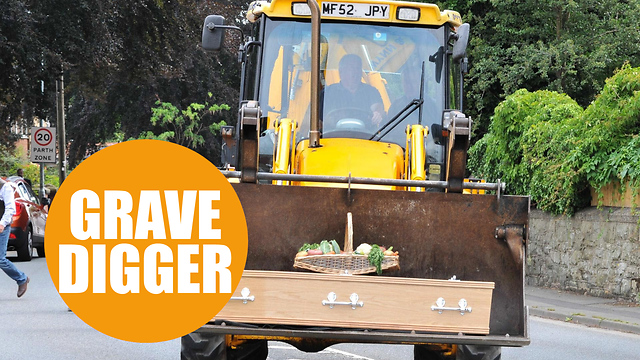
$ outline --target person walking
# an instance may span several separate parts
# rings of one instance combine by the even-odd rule
[[[26,274],[16,268],[14,264],[6,258],[6,254],[11,227],[12,217],[16,213],[14,194],[15,190],[9,182],[4,182],[0,181],[1,186],[0,191],[0,268],[18,284],[17,296],[22,297],[27,290],[27,286],[30,280]]]

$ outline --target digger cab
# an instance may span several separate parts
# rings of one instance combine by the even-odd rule
[[[444,180],[445,146],[442,136],[443,115],[447,109],[461,109],[461,99],[459,85],[462,74],[459,61],[452,61],[452,51],[461,22],[459,14],[452,11],[441,12],[436,6],[410,3],[321,3],[322,25],[320,33],[319,84],[317,90],[312,87],[312,29],[310,25],[310,9],[306,3],[277,0],[253,2],[246,16],[255,23],[252,40],[243,50],[246,61],[243,68],[242,101],[256,101],[260,110],[259,171],[278,173],[385,178],[389,179]],[[238,124],[233,141],[230,137],[223,155],[226,167],[238,168],[238,160],[243,156],[234,145],[240,136],[243,124]],[[319,126],[320,146],[314,146],[309,140],[312,121],[312,105],[315,101],[319,104]],[[420,163],[420,169],[411,167],[411,160],[407,156],[413,149],[414,154],[426,160]]]

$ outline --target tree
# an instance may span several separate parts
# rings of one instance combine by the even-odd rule
[[[227,125],[224,121],[217,122],[213,119],[216,114],[222,110],[230,110],[229,106],[225,104],[220,105],[205,103],[206,104],[194,103],[190,104],[185,110],[181,110],[171,103],[157,101],[156,106],[152,110],[153,114],[150,122],[155,126],[164,130],[161,134],[156,135],[151,131],[143,132],[138,138],[145,139],[154,139],[174,142],[174,143],[197,150],[205,144],[205,135],[208,134],[216,135],[220,130],[221,126]],[[209,99],[213,95],[209,93]]]
[[[217,62],[199,48],[201,28],[203,19],[198,16],[197,8],[191,2],[139,1],[129,2],[112,1],[113,13],[101,15],[93,22],[104,23],[109,30],[108,35],[113,52],[106,51],[104,56],[117,55],[97,69],[103,73],[87,73],[83,69],[95,69],[91,64],[84,63],[73,71],[82,87],[71,89],[72,97],[69,119],[73,119],[69,131],[69,137],[74,139],[70,156],[71,163],[75,164],[93,150],[94,145],[103,141],[120,128],[127,137],[136,137],[142,132],[150,130],[151,109],[158,98],[184,108],[209,92],[213,93],[213,100],[218,103],[235,102],[233,82],[239,81],[237,69],[221,65],[232,61],[227,54],[215,55],[225,60]],[[208,136],[209,146],[201,150],[203,155],[213,161],[218,160],[220,144],[217,139]],[[231,114],[225,114],[226,120],[232,122]],[[106,48],[102,45],[98,50]],[[96,61],[90,57],[88,61]]]
[[[46,109],[51,104],[45,102],[41,90],[41,81],[46,78],[42,65],[47,55],[37,31],[37,24],[41,16],[30,11],[27,1],[17,0],[3,0],[0,6],[0,66],[1,70],[0,75],[0,138],[4,146],[12,146],[12,139],[8,136],[10,126],[15,124],[22,125],[24,118],[30,118],[36,115],[42,116]]]
[[[215,54],[206,54],[199,46],[202,23],[206,15],[213,12],[223,14],[229,19],[238,19],[245,1],[199,1],[135,0],[129,1],[107,0],[7,0],[0,4],[0,63],[4,71],[0,75],[0,135],[7,133],[10,125],[21,119],[31,121],[33,114],[55,119],[55,79],[64,68],[67,138],[71,143],[69,157],[71,168],[120,130],[128,137],[136,137],[142,132],[151,130],[153,125],[148,122],[152,114],[151,110],[158,98],[184,108],[211,92],[214,103],[236,103],[238,98],[239,66],[234,66],[236,57],[233,52],[225,51]],[[206,136],[207,145],[200,148],[203,155],[213,161],[219,161],[220,141],[212,136]],[[227,112],[222,115],[227,123],[235,123],[235,114]],[[229,49],[237,49],[240,37],[232,34],[228,41],[237,41]],[[40,92],[41,78],[45,83],[45,96]]]
[[[471,24],[472,34],[468,52],[471,66],[467,81],[467,111],[476,121],[476,140],[487,131],[494,108],[508,95],[521,88],[533,91],[544,89],[567,94],[585,108],[592,101],[608,76],[628,60],[632,66],[640,65],[640,26],[636,14],[640,13],[640,0],[617,1],[611,0],[598,1],[594,0],[577,1],[553,0],[542,2],[531,0],[454,0],[445,2],[440,6],[461,12],[463,19]]]

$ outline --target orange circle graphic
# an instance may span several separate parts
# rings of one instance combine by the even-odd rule
[[[157,342],[178,338],[197,329],[215,316],[227,303],[238,285],[246,262],[248,241],[246,220],[241,204],[231,185],[212,163],[190,149],[168,142],[152,140],[134,140],[111,146],[92,155],[71,172],[58,191],[52,204],[46,229],[46,252],[50,274],[59,293],[71,310],[86,323],[104,334],[123,340],[137,342]]]

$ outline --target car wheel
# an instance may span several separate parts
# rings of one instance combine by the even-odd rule
[[[29,226],[27,231],[26,238],[24,243],[21,247],[17,249],[18,259],[18,260],[23,261],[31,261],[32,257],[33,249],[33,247],[32,228]]]
[[[39,257],[44,258],[45,256],[45,247],[44,245],[40,245],[35,247],[37,251]]]

